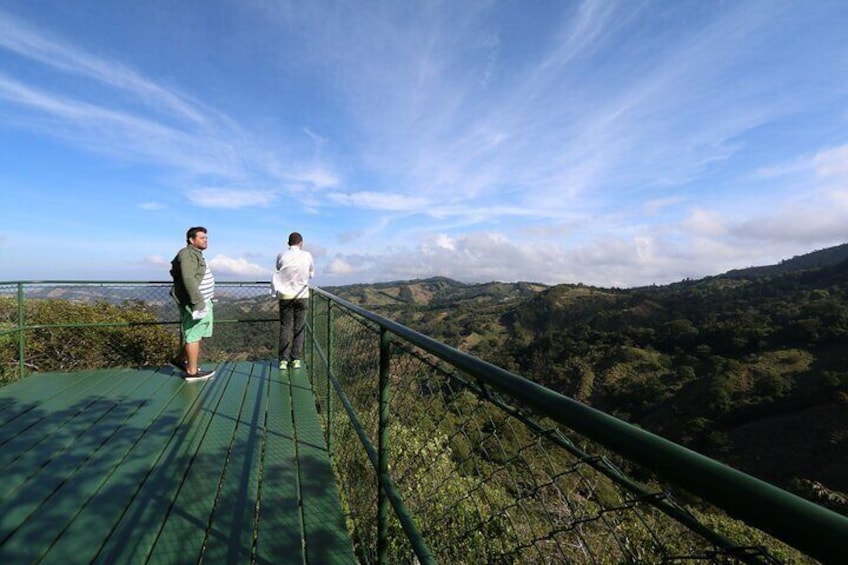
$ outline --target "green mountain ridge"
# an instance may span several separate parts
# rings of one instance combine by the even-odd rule
[[[729,271],[723,276],[737,278],[746,278],[776,275],[805,270],[835,266],[848,260],[848,243],[816,251],[782,261],[776,265],[746,268]]]

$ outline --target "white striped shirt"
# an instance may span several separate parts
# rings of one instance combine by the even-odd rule
[[[199,286],[199,290],[203,297],[207,300],[211,300],[214,296],[214,278],[211,270],[207,264],[205,273],[203,278]]]

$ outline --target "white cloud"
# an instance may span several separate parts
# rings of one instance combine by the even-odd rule
[[[304,185],[311,188],[320,189],[330,188],[339,184],[339,179],[331,170],[321,167],[314,167],[307,170],[285,173],[287,179],[294,182],[299,185]]]
[[[650,200],[643,204],[643,210],[646,215],[655,215],[667,208],[675,206],[685,201],[684,197],[678,196],[671,196],[662,198]]]
[[[810,160],[801,158],[803,159],[796,159],[792,162],[758,168],[754,173],[754,178],[770,179],[779,178],[800,173],[808,172],[811,168]]]
[[[827,192],[827,196],[840,208],[844,209],[848,209],[848,185],[845,188],[837,190],[829,191]]]
[[[327,273],[330,275],[349,275],[355,273],[356,271],[355,267],[349,262],[339,258],[334,258],[329,264],[327,268]]]
[[[848,177],[848,145],[821,151],[813,159],[816,169],[818,175],[827,177],[838,176],[844,176]]]
[[[776,178],[803,173],[812,173],[821,178],[842,177],[848,175],[848,145],[826,148],[819,151],[811,157],[809,155],[796,158],[790,162],[761,168],[755,172],[760,177],[768,179]]]
[[[186,197],[194,204],[202,207],[231,209],[257,206],[264,207],[276,201],[277,195],[274,191],[266,190],[250,190],[215,188],[198,188],[186,192]]]
[[[720,236],[726,234],[728,231],[724,221],[718,213],[699,208],[696,208],[691,211],[689,216],[682,222],[682,226],[687,230],[695,234],[711,236]]]
[[[621,223],[626,217],[587,217],[580,223],[554,225],[547,230],[516,227],[514,232],[483,231],[460,234],[433,233],[422,235],[417,244],[414,239],[365,254],[341,254],[335,259],[351,268],[330,270],[325,274],[342,280],[344,275],[355,274],[355,281],[378,281],[445,276],[469,282],[530,280],[549,284],[580,283],[601,286],[630,287],[674,282],[687,278],[699,278],[753,265],[771,264],[812,249],[845,243],[844,226],[848,224],[848,197],[841,204],[823,197],[815,206],[764,207],[760,216],[731,215],[703,208],[692,208],[688,216],[677,224],[646,225],[636,228]]]
[[[570,222],[558,222],[547,224],[525,226],[525,231],[526,237],[535,240],[548,240],[552,239],[563,240],[574,234],[577,231],[581,229],[580,223],[576,221]]]
[[[454,238],[438,235],[421,243],[417,249],[399,248],[380,254],[339,256],[337,260],[354,266],[359,276],[371,280],[385,280],[415,278],[426,278],[439,275],[466,281],[509,280],[527,280],[537,277],[544,271],[547,279],[549,267],[557,260],[554,248],[539,246],[524,246],[509,242],[504,235],[496,233],[475,233]],[[342,272],[335,272],[331,274],[347,274]]]
[[[456,240],[445,234],[440,234],[436,236],[434,243],[437,248],[452,251],[456,250]]]
[[[151,202],[146,202],[138,205],[139,208],[146,211],[155,211],[163,209],[167,206],[159,202],[153,201],[149,201]]]
[[[423,198],[406,196],[401,194],[397,194],[374,192],[360,192],[349,194],[336,192],[327,195],[333,201],[339,204],[367,209],[394,211],[423,211],[428,204],[427,200]]]
[[[743,220],[733,227],[732,231],[735,236],[753,240],[765,240],[773,242],[804,243],[811,245],[825,241],[838,241],[846,239],[846,226],[848,226],[848,211],[845,207],[829,209],[799,207],[789,209],[783,208],[770,215],[756,216]]]
[[[309,128],[304,128],[303,131],[316,145],[320,146],[325,144],[329,141],[328,138],[322,136],[314,132]]]
[[[229,274],[239,276],[251,276],[266,277],[271,275],[271,270],[252,263],[243,258],[234,259],[223,255],[217,255],[209,261],[210,268],[216,273]]]
[[[170,262],[163,257],[159,255],[150,255],[145,258],[143,262],[144,264],[156,267],[160,267],[169,266]]]

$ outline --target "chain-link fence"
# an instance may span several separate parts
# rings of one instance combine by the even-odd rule
[[[743,563],[816,563],[812,556],[837,556],[848,529],[842,516],[827,514],[829,537],[811,542],[814,550],[802,552],[728,514],[714,503],[733,508],[734,492],[718,492],[727,487],[719,473],[703,477],[704,485],[697,494],[675,487],[648,466],[637,464],[587,436],[564,425],[556,410],[565,406],[552,392],[550,408],[544,408],[545,395],[531,407],[521,389],[507,390],[506,382],[521,383],[520,376],[489,378],[480,371],[459,369],[474,359],[437,343],[319,290],[314,294],[311,321],[314,340],[311,367],[314,391],[319,399],[350,528],[358,555],[364,563],[410,563],[418,561],[448,563],[655,563],[678,562]],[[805,511],[820,518],[819,507],[780,491],[799,505],[797,514],[779,517],[777,528],[794,523],[797,529],[807,529]],[[790,512],[779,504],[752,509],[750,514],[765,517],[758,526],[772,526],[768,514]],[[699,482],[700,467],[684,468],[680,470],[691,484]],[[639,430],[617,421],[622,432],[651,436]],[[804,533],[793,532],[782,539],[795,543]],[[386,511],[391,500],[400,514]]]
[[[148,366],[167,363],[180,347],[179,312],[170,294],[171,282],[126,282],[57,281],[53,282],[0,282],[0,383],[14,380],[29,371],[70,371],[115,366]],[[268,282],[218,282],[215,289],[215,334],[203,343],[203,360],[207,362],[275,358],[277,351],[277,301],[270,296]]]

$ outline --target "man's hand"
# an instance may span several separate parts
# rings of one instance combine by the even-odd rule
[[[208,311],[205,307],[201,310],[198,310],[192,311],[192,316],[193,320],[199,320],[203,318],[207,315]]]

